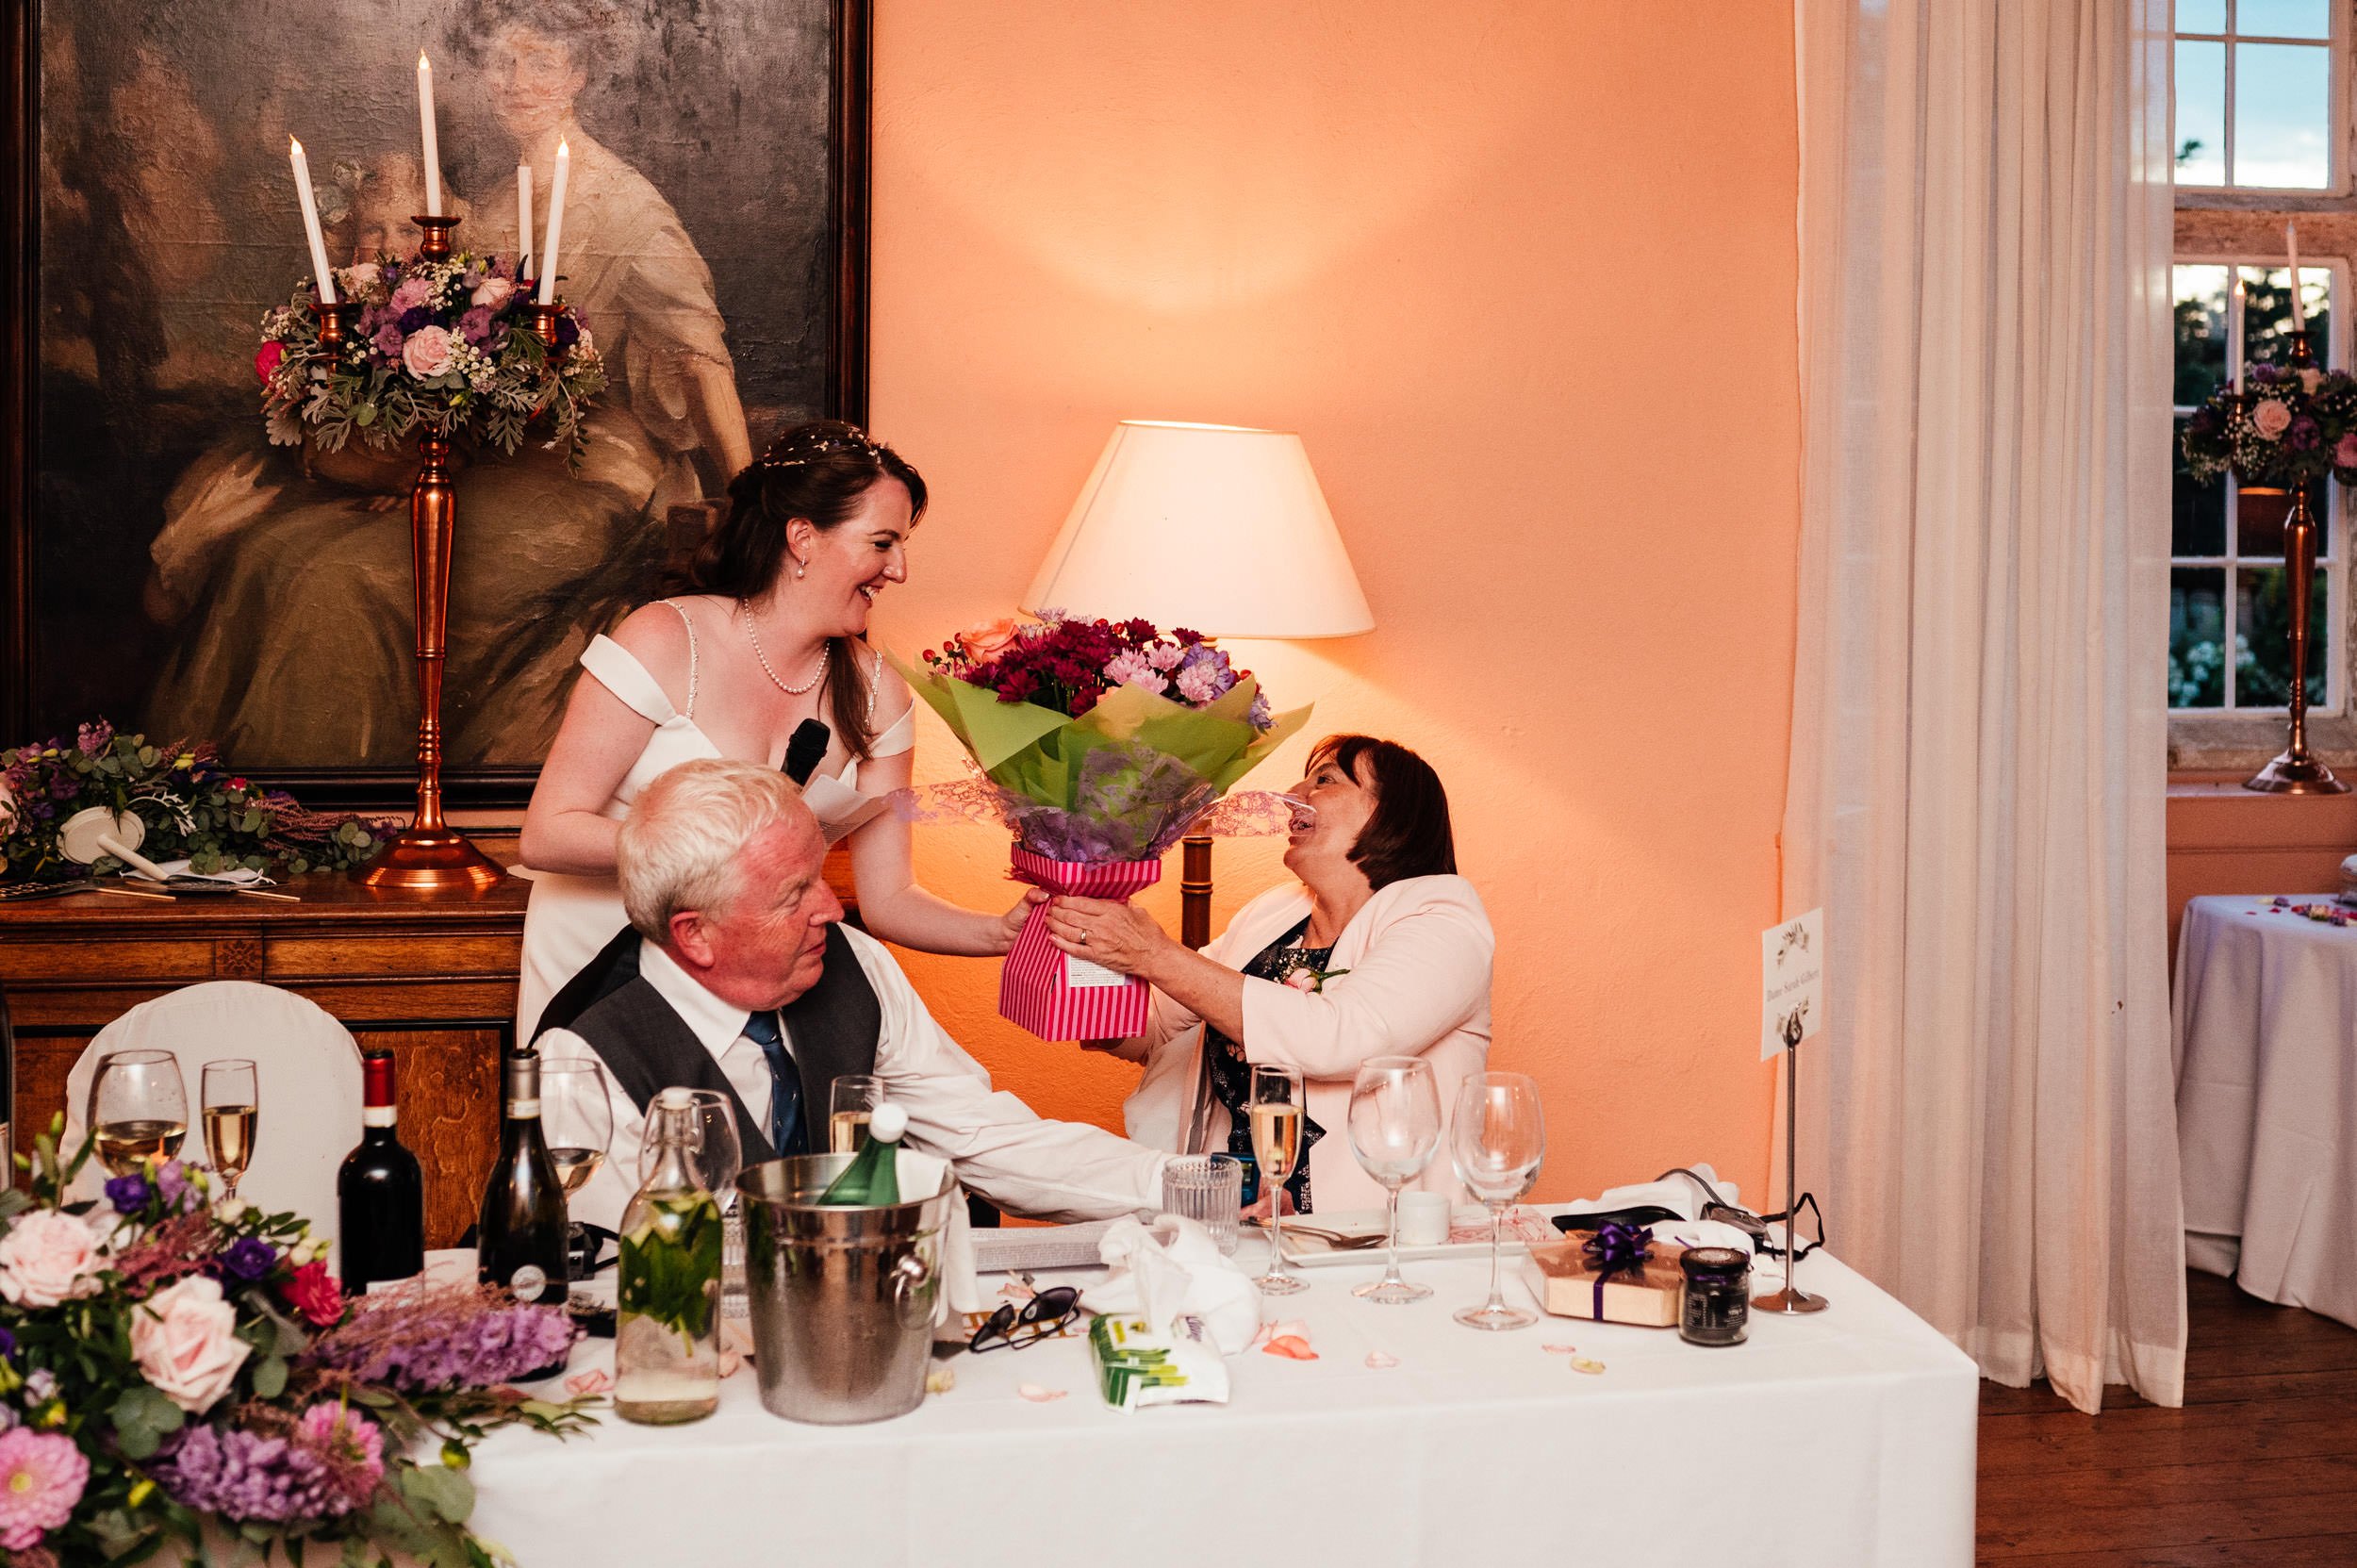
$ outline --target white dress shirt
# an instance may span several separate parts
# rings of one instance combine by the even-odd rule
[[[906,1146],[951,1161],[961,1182],[1013,1213],[1051,1220],[1103,1218],[1161,1208],[1161,1170],[1169,1156],[1092,1126],[1041,1118],[1013,1094],[993,1091],[988,1074],[938,1026],[885,947],[862,932],[842,928],[880,1003],[882,1017],[874,1071],[910,1118]],[[654,945],[641,941],[639,972],[698,1037],[757,1121],[766,1126],[773,1081],[766,1054],[743,1031],[750,1014],[714,996]],[[569,1202],[570,1217],[616,1230],[636,1184],[645,1117],[607,1074],[614,1129],[605,1164]],[[596,1056],[589,1043],[569,1030],[550,1030],[538,1041],[543,1059]],[[828,1107],[804,1104],[801,1114],[816,1135],[823,1136]],[[790,1024],[784,1031],[788,1051],[794,1049]]]

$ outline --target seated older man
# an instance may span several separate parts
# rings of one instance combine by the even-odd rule
[[[640,939],[636,977],[537,1042],[544,1058],[594,1053],[606,1066],[616,1124],[607,1163],[572,1201],[573,1217],[614,1229],[635,1187],[646,1107],[663,1087],[717,1089],[733,1103],[747,1164],[810,1150],[823,1133],[831,1082],[841,1074],[877,1074],[910,1117],[907,1146],[951,1160],[964,1184],[1013,1212],[1058,1220],[1103,1217],[1159,1207],[1162,1154],[1093,1127],[1040,1118],[1013,1095],[993,1092],[987,1074],[941,1030],[883,945],[839,923],[844,911],[821,873],[825,844],[816,820],[785,776],[757,765],[714,759],[681,764],[648,785],[618,832],[618,872],[626,910]]]

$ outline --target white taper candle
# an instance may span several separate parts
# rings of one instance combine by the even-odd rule
[[[526,275],[523,270],[525,261],[531,251],[533,233],[532,167],[527,163],[519,163],[517,170],[519,222],[519,239],[516,259],[516,276],[519,279]]]
[[[558,273],[561,234],[569,168],[569,145],[561,139],[556,157],[548,215],[545,242],[539,256],[540,276],[536,303],[547,305],[554,303]]]
[[[2285,226],[2290,285],[2290,305],[2292,327],[2295,331],[2305,331],[2304,309],[2301,295],[2296,220],[2288,220]]]
[[[441,189],[438,165],[438,146],[432,74],[429,61],[421,50],[417,71],[427,216],[441,216]]]
[[[321,304],[332,305],[338,302],[328,260],[305,155],[298,140],[290,137],[290,159]]]

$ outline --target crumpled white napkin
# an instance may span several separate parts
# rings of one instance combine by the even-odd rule
[[[156,868],[167,878],[186,876],[240,886],[275,886],[273,880],[258,869],[242,867],[214,873],[199,874],[191,872],[192,860],[185,857],[168,862],[155,863]]]
[[[1574,1206],[1583,1210],[1602,1211],[1654,1204],[1676,1211],[1684,1219],[1660,1221],[1648,1228],[1656,1239],[1688,1246],[1725,1246],[1753,1251],[1751,1237],[1737,1227],[1718,1221],[1704,1221],[1696,1218],[1708,1197],[1696,1182],[1675,1173],[1660,1180],[1612,1188],[1591,1200],[1581,1200]],[[1738,1185],[1720,1178],[1711,1165],[1702,1163],[1689,1167],[1715,1187],[1723,1202],[1739,1204]]]
[[[1108,1279],[1087,1290],[1080,1303],[1095,1313],[1135,1314],[1161,1328],[1182,1314],[1197,1317],[1223,1357],[1238,1354],[1248,1348],[1259,1329],[1261,1297],[1248,1278],[1221,1253],[1204,1225],[1175,1214],[1162,1213],[1147,1225],[1131,1217],[1114,1222],[1100,1240],[1100,1256],[1113,1271]]]

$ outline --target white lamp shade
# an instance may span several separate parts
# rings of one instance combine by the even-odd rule
[[[1207,635],[1293,639],[1355,635],[1373,630],[1373,618],[1297,434],[1215,425],[1131,421],[1117,425],[1022,603],[1032,613],[1050,606],[1077,616],[1147,619],[1166,631],[1181,625]]]

